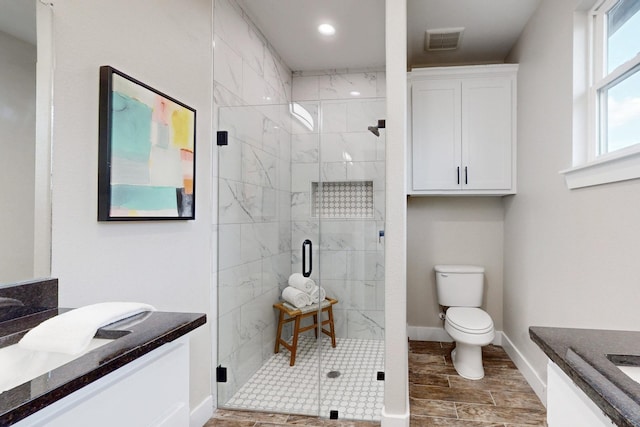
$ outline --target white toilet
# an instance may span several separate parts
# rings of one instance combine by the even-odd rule
[[[451,352],[454,366],[459,375],[465,378],[476,380],[484,377],[481,347],[491,343],[495,335],[494,325],[490,315],[478,307],[482,304],[484,268],[479,266],[465,265],[438,265],[434,267],[436,274],[436,285],[439,304],[446,308],[444,328],[456,343],[455,349]]]

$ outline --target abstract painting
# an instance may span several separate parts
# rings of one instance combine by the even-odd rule
[[[195,138],[196,110],[109,66],[101,66],[100,71],[98,200],[98,221],[195,219]]]

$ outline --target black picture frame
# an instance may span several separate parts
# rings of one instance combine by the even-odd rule
[[[196,110],[181,102],[110,66],[101,66],[99,92],[99,148],[98,171],[98,221],[195,220],[196,161]]]

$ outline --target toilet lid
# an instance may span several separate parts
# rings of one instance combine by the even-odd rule
[[[472,307],[450,307],[446,313],[446,319],[452,327],[466,333],[477,334],[481,334],[486,333],[492,330],[494,326],[491,317],[484,311],[478,308]]]

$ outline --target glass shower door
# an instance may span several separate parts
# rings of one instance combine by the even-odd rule
[[[327,336],[323,341],[320,356],[320,415],[353,420],[380,420],[383,401],[384,337],[384,245],[385,197],[385,134],[383,121],[386,110],[385,99],[367,99],[348,99],[321,101],[320,106],[321,131],[319,138],[318,162],[319,180],[317,186],[312,182],[312,216],[319,218],[319,266],[318,281],[326,291],[327,296],[338,301],[333,307],[337,344],[333,349]],[[294,172],[292,180],[296,181],[295,166],[292,162]]]
[[[319,416],[319,378],[317,345],[312,333],[301,334],[296,351],[295,363],[291,367],[291,352],[281,344],[276,355],[278,325],[283,308],[281,296],[292,273],[302,271],[302,241],[318,242],[318,220],[307,217],[303,225],[298,220],[304,202],[302,192],[292,178],[292,144],[302,141],[309,146],[318,133],[317,110],[313,104],[304,109],[287,105],[227,107],[219,109],[219,130],[227,133],[219,137],[218,153],[218,290],[218,407]],[[293,337],[293,322],[288,322],[280,332],[281,339],[290,345]],[[313,253],[309,253],[315,264],[319,258],[315,244]],[[313,175],[312,163],[302,168]],[[309,315],[301,325],[307,325],[313,318]],[[299,161],[305,154],[296,154]]]
[[[219,110],[219,130],[228,132],[219,138],[218,157],[218,361],[220,375],[218,385],[218,407],[350,419],[379,420],[383,399],[384,265],[385,134],[378,122],[385,114],[385,99],[296,102],[285,105],[226,107]],[[312,279],[316,292],[327,298],[298,308],[283,304],[282,293],[289,285],[291,276]],[[296,338],[295,362],[285,344],[277,344],[279,337],[291,347],[294,342],[295,331],[310,328]],[[300,324],[292,321],[279,328],[282,319],[300,317]],[[313,332],[314,319],[318,325]]]

